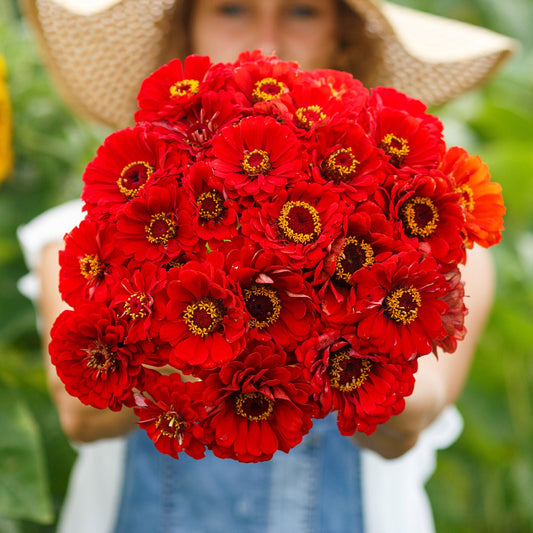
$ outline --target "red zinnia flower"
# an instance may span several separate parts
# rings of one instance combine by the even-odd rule
[[[185,60],[183,64],[180,59],[174,59],[161,67],[154,72],[143,81],[137,98],[139,109],[135,114],[136,122],[166,120],[173,121],[178,120],[187,108],[195,102],[200,94],[211,88],[207,82],[209,72],[212,65],[208,56],[190,55]]]
[[[202,429],[198,422],[205,416],[205,410],[201,401],[203,386],[202,382],[183,382],[177,373],[166,376],[151,372],[155,376],[150,380],[145,380],[144,395],[135,394],[135,413],[139,418],[138,423],[140,427],[144,429],[159,451],[178,459],[178,454],[183,451],[195,459],[202,459],[205,455],[205,447],[202,441]]]
[[[191,223],[194,215],[186,193],[170,180],[166,183],[162,182],[147,189],[146,193],[132,201],[126,207],[119,215],[117,221],[117,242],[127,256],[131,256],[140,263],[146,260],[161,263],[177,256],[182,252],[191,252],[199,240]]]
[[[132,399],[132,388],[136,386],[142,371],[142,365],[147,355],[152,353],[152,345],[148,342],[132,344],[126,342],[127,324],[107,308],[96,304],[86,304],[75,310],[67,310],[60,314],[52,327],[49,351],[59,377],[64,384],[68,393],[80,399],[84,404],[99,408],[107,408],[117,411]]]
[[[376,357],[369,348],[362,346],[354,335],[350,335],[350,341],[346,340],[341,331],[329,330],[322,335],[313,337],[296,350],[298,360],[302,361],[311,373],[311,384],[315,391],[314,396],[318,403],[321,417],[326,417],[331,411],[337,411],[337,424],[342,435],[353,435],[356,430],[369,434],[375,431],[377,425],[386,422],[390,417],[403,411],[405,404],[404,397],[412,393],[415,381],[414,374],[417,369],[417,360],[398,364],[390,363],[380,356]]]
[[[258,116],[245,118],[236,125],[223,128],[213,142],[212,155],[214,159],[212,163],[214,175],[222,180],[228,195],[234,199],[245,198],[249,203],[253,200],[260,202],[269,198],[294,180],[302,165],[298,152],[299,143],[290,128],[280,124],[271,117]]]
[[[461,195],[460,202],[464,208],[466,220],[466,245],[471,248],[474,242],[486,248],[500,242],[503,229],[503,217],[505,210],[503,203],[501,186],[497,183],[490,182],[490,174],[487,165],[477,156],[471,156],[463,149],[459,147],[452,147],[446,153],[440,169],[446,175],[453,179],[455,186],[455,191]]]
[[[293,270],[270,250],[263,251],[249,244],[240,250],[240,257],[233,262],[231,276],[239,283],[250,319],[248,323],[248,336],[262,341],[271,340],[287,350],[293,350],[298,343],[309,337],[310,333],[315,326],[316,320],[315,314],[316,310],[315,296],[311,287],[303,278],[300,272]]]
[[[425,257],[415,251],[396,254],[384,262],[375,264],[372,268],[358,270],[352,278],[352,282],[357,288],[356,310],[362,319],[357,326],[357,333],[361,339],[365,339],[372,343],[381,354],[389,354],[391,361],[406,361],[430,352],[434,341],[444,338],[446,334],[443,324],[443,316],[449,309],[443,298],[449,290],[445,277],[439,273],[440,269],[435,259],[430,256]]]
[[[256,462],[269,460],[277,450],[287,452],[302,441],[303,436],[311,429],[315,405],[307,402],[312,390],[302,375],[302,367],[298,365],[286,365],[286,354],[272,343],[268,342],[263,344],[251,344],[247,346],[246,354],[222,367],[217,373],[210,374],[205,381],[205,393],[204,397],[209,414],[204,424],[204,431],[207,444],[217,457],[234,459],[244,462]]]
[[[430,175],[421,175],[413,177],[411,181],[406,182],[393,192],[393,199],[396,203],[394,209],[396,216],[400,222],[403,232],[407,237],[417,239],[420,249],[425,253],[430,253],[439,261],[445,264],[455,264],[466,261],[466,253],[463,243],[464,218],[462,209],[458,202],[458,196],[451,188],[448,181],[435,171]]]
[[[170,355],[170,363],[177,368],[183,369],[198,366],[208,369],[215,367],[235,358],[243,350],[245,343],[244,336],[247,317],[243,302],[223,270],[223,256],[218,252],[211,252],[203,263],[192,261],[173,272],[174,278],[166,285],[169,301],[167,307],[167,320],[161,327],[160,334],[161,340],[170,342],[174,347]]]
[[[153,174],[160,166],[160,161],[166,148],[164,143],[159,142],[157,135],[145,126],[138,125],[133,128],[129,128],[115,132],[108,136],[102,145],[98,148],[96,157],[88,164],[83,175],[84,187],[81,197],[85,204],[85,208],[91,213],[95,211],[100,214],[113,214],[129,201],[137,196],[142,188],[151,180]]]
[[[200,239],[207,241],[221,241],[230,239],[238,234],[237,224],[238,220],[236,207],[234,202],[226,197],[224,187],[219,179],[214,178],[211,166],[205,162],[199,162],[191,167],[188,175],[184,180],[184,186],[190,191],[190,200],[195,210],[195,231]]]
[[[100,223],[87,216],[80,224],[65,236],[65,249],[59,252],[59,263],[60,267],[59,288],[64,301],[74,307],[83,300],[105,301],[111,296],[113,289],[112,272],[123,263],[124,256],[121,250],[116,248],[115,235],[115,228],[111,225]]]
[[[337,194],[332,192],[327,188],[315,183],[298,182],[290,190],[280,192],[276,200],[271,203],[266,202],[259,208],[251,208],[244,211],[241,220],[243,235],[259,243],[262,247],[275,250],[279,253],[289,256],[293,267],[315,268],[327,252],[331,244],[340,233],[345,219],[344,214],[346,207]]]
[[[348,108],[354,113],[359,113],[362,109],[369,96],[368,90],[364,87],[361,81],[356,79],[350,73],[329,69],[316,69],[310,72],[306,72],[307,77],[320,85],[328,88],[331,92],[332,96],[341,102],[342,106]]]

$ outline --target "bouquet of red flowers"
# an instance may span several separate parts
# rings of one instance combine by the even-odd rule
[[[247,462],[268,461],[278,449],[288,453],[310,429],[314,420],[335,412],[341,434],[370,433],[402,409],[414,385],[418,357],[440,350],[452,353],[464,335],[464,291],[459,268],[474,242],[486,247],[500,242],[504,209],[500,185],[491,182],[486,164],[457,147],[446,149],[440,120],[426,112],[426,105],[391,88],[366,89],[348,73],[331,70],[301,71],[296,64],[254,52],[242,54],[234,64],[213,64],[208,57],[192,56],[166,64],[146,79],[139,92],[135,126],[115,132],[107,138],[84,173],[84,220],[65,237],[65,249],[60,255],[60,292],[72,309],[63,312],[54,323],[49,353],[68,392],[88,405],[115,410],[134,406],[139,422],[161,452],[177,457],[181,451],[200,459],[208,448],[217,456]]]

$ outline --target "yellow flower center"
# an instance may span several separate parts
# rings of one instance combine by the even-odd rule
[[[148,163],[144,161],[136,161],[130,163],[124,167],[119,178],[117,180],[118,187],[121,193],[129,199],[134,198],[146,183],[155,169]]]
[[[100,276],[103,272],[106,266],[100,261],[99,257],[93,254],[86,254],[85,256],[79,259],[79,265],[81,274],[90,282]]]
[[[398,288],[392,291],[384,300],[384,307],[387,315],[394,321],[400,324],[406,325],[411,323],[417,318],[419,309],[422,301],[421,296],[418,290],[412,287],[407,288]]]
[[[322,228],[319,213],[314,207],[307,203],[302,201],[288,201],[282,207],[278,220],[278,227],[285,238],[290,241],[299,244],[307,244],[313,241],[320,235]]]
[[[271,168],[270,158],[267,152],[263,150],[258,149],[254,149],[244,155],[244,158],[241,166],[244,171],[247,175],[254,175],[265,174],[269,172]]]
[[[341,253],[337,256],[335,268],[335,274],[337,278],[349,282],[354,272],[362,268],[370,266],[374,263],[374,253],[372,247],[364,241],[360,240],[355,237],[346,237]]]
[[[255,83],[255,85],[252,93],[253,99],[257,102],[267,102],[276,98],[279,98],[285,91],[285,87],[283,83],[271,77],[267,77]]]
[[[147,295],[140,292],[136,292],[131,295],[124,304],[124,313],[134,320],[145,318],[149,313],[150,305],[150,301]]]
[[[185,79],[177,82],[169,88],[170,96],[175,97],[190,96],[199,92],[199,81],[195,79]]]
[[[466,185],[459,186],[455,188],[455,192],[459,193],[461,195],[459,201],[461,205],[465,207],[468,212],[472,212],[475,206],[474,195],[473,190],[469,186],[465,184]]]
[[[214,189],[210,191],[202,193],[197,197],[196,201],[199,208],[199,217],[202,221],[206,222],[210,220],[215,220],[220,218],[223,212],[224,199],[219,192]]]
[[[402,165],[405,158],[409,153],[410,149],[407,140],[396,136],[391,133],[389,133],[384,136],[379,145],[390,158],[390,163],[398,168]]]
[[[87,368],[96,370],[98,375],[102,373],[106,373],[111,370],[115,370],[117,362],[115,352],[107,345],[103,344],[99,341],[95,341],[94,347],[86,350],[87,357],[86,358],[86,364]]]
[[[356,170],[359,162],[354,156],[351,148],[341,148],[330,154],[324,162],[324,166],[326,174],[329,178],[336,182],[347,181]]]
[[[244,289],[243,294],[244,300],[248,311],[252,317],[249,322],[249,326],[260,329],[267,328],[278,320],[282,309],[280,297],[276,289],[257,284],[254,284],[249,288]]]
[[[183,314],[184,320],[192,334],[200,336],[204,338],[208,336],[220,328],[224,317],[224,311],[220,301],[211,298],[205,297],[187,306]]]
[[[317,105],[310,105],[310,106],[298,108],[295,113],[297,125],[304,129],[308,130],[317,123],[322,121],[326,119],[327,115],[323,113],[321,106]]]
[[[351,356],[349,352],[349,348],[345,348],[334,352],[330,356],[330,365],[328,369],[331,387],[335,388],[343,392],[351,392],[361,387],[367,380],[372,367],[372,362],[368,359],[359,358]]]
[[[172,439],[177,439],[180,446],[183,441],[183,432],[186,428],[187,424],[178,413],[171,411],[159,415],[156,421],[156,426],[161,432],[165,436]]]
[[[434,233],[437,228],[439,220],[439,214],[435,205],[431,199],[427,197],[414,197],[407,201],[401,209],[401,216],[405,231],[409,236],[413,236],[421,238],[427,237]]]
[[[274,407],[274,401],[270,399],[263,394],[258,392],[253,392],[251,393],[238,393],[235,397],[235,410],[237,414],[251,421],[257,422],[258,421],[267,420],[272,414]]]
[[[166,246],[170,240],[176,236],[176,225],[174,221],[164,213],[158,213],[152,216],[149,225],[145,226],[146,239],[153,244],[164,245]]]

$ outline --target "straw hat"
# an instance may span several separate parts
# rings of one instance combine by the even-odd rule
[[[131,123],[136,106],[136,95],[143,79],[161,65],[171,59],[169,52],[180,58],[187,54],[185,31],[179,31],[181,0],[20,0],[25,16],[35,31],[44,55],[44,59],[66,100],[78,113],[114,127],[123,127]],[[363,27],[347,32],[359,41],[364,40],[364,56],[373,60],[365,76],[361,76],[357,47],[347,45],[345,52],[345,69],[371,86],[381,85],[392,86],[430,105],[437,105],[487,81],[515,49],[515,41],[485,29],[376,0],[343,0],[348,10],[361,21]]]

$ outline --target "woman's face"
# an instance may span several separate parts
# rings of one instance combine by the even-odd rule
[[[193,53],[210,56],[212,62],[233,62],[241,51],[260,49],[266,54],[275,53],[281,60],[296,60],[304,70],[330,67],[337,47],[337,12],[335,0],[195,0],[191,20],[191,44]]]

